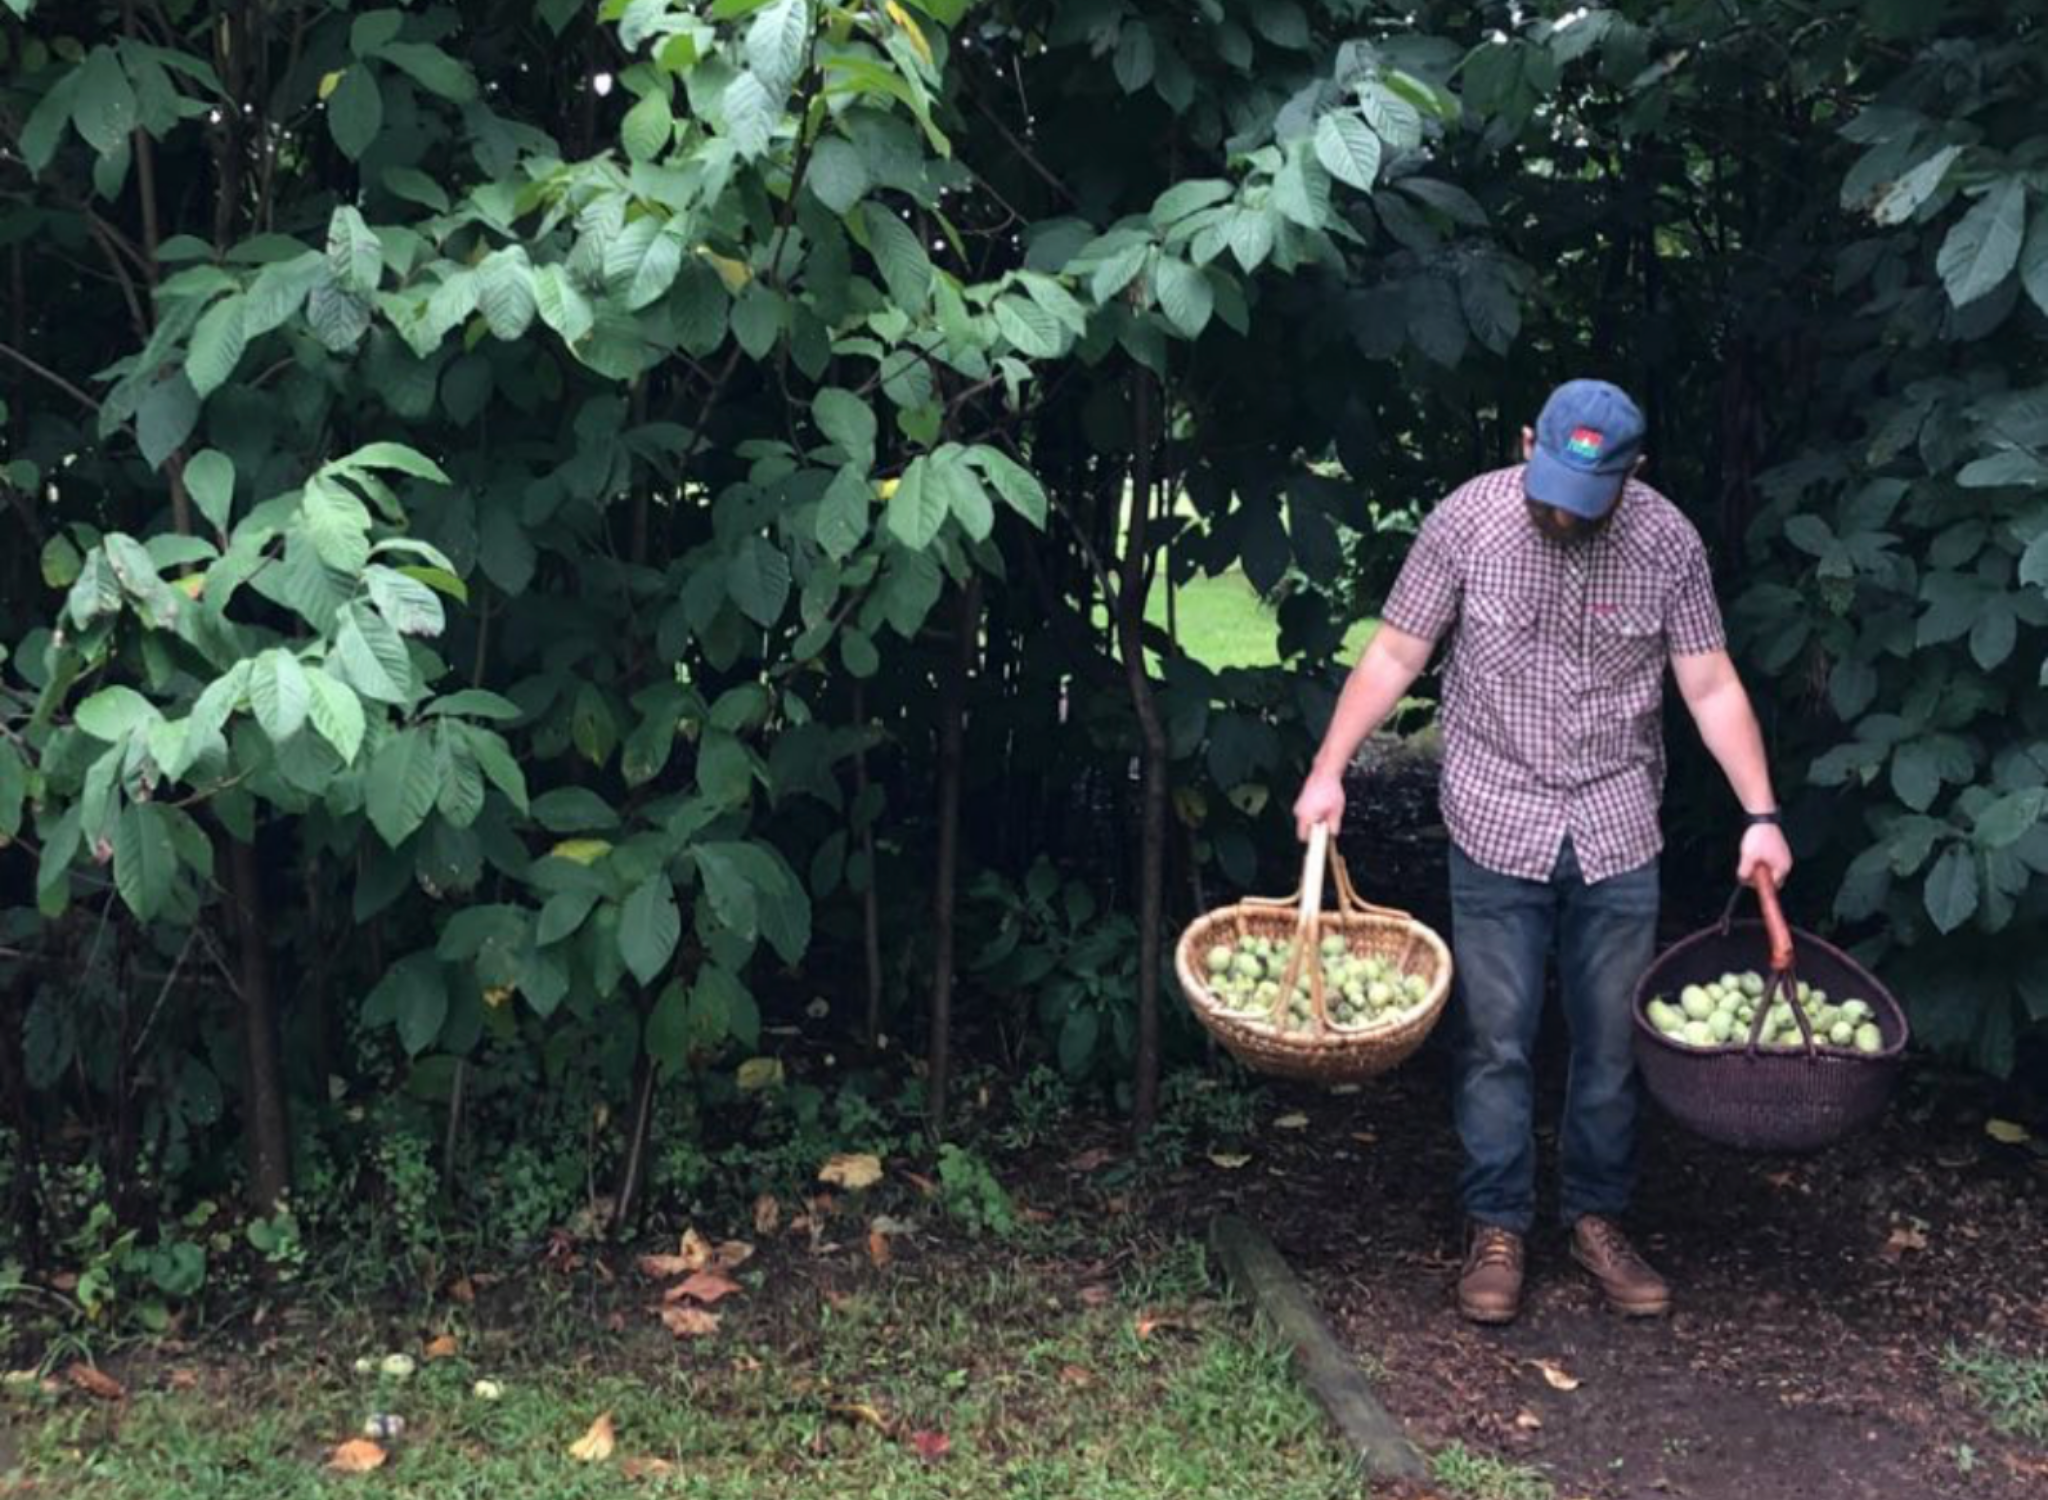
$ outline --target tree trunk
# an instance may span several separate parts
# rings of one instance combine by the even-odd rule
[[[1150,559],[1149,535],[1154,487],[1153,459],[1157,425],[1151,375],[1141,371],[1133,379],[1134,455],[1130,491],[1130,512],[1115,611],[1120,653],[1141,739],[1141,826],[1139,846],[1139,962],[1133,1127],[1141,1138],[1149,1132],[1156,1118],[1160,1070],[1158,1001],[1164,920],[1164,874],[1167,819],[1167,742],[1145,663],[1143,632]]]
[[[884,996],[880,933],[879,899],[875,865],[877,851],[872,817],[867,817],[859,830],[859,847],[867,877],[861,895],[865,991],[864,1040],[870,1051],[878,1048],[882,1032]],[[854,763],[857,808],[865,805],[870,785],[865,744],[855,750]],[[863,735],[868,727],[864,684],[856,680],[853,687],[853,717]]]
[[[967,683],[975,658],[981,606],[981,580],[972,576],[960,595],[954,655],[942,687],[938,757],[938,836],[933,914],[934,948],[928,1048],[928,1109],[930,1130],[935,1137],[943,1135],[951,1073],[951,1010],[956,941],[956,886],[960,835],[960,809],[964,764],[964,737]]]
[[[281,1077],[278,1018],[263,905],[261,878],[254,847],[223,833],[218,842],[227,869],[229,902],[234,915],[243,1026],[245,1128],[247,1133],[250,1204],[258,1214],[270,1215],[289,1188],[290,1178],[290,1134],[287,1103]]]

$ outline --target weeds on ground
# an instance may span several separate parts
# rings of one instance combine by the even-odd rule
[[[1962,1384],[1998,1430],[2041,1444],[2048,1444],[2048,1359],[2017,1356],[1987,1342],[1967,1351],[1951,1346],[1944,1359],[1945,1370]]]
[[[1554,1492],[1551,1481],[1537,1470],[1511,1463],[1496,1456],[1477,1452],[1457,1441],[1438,1451],[1432,1462],[1432,1471],[1437,1483],[1456,1494],[1475,1500],[1550,1500]]]

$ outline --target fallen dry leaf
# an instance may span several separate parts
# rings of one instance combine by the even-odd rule
[[[459,1342],[453,1334],[445,1333],[425,1343],[423,1350],[424,1358],[431,1361],[456,1357]]]
[[[102,1371],[81,1361],[72,1363],[64,1372],[63,1379],[74,1388],[96,1398],[109,1401],[125,1400],[126,1390],[120,1382]]]
[[[743,1291],[743,1286],[716,1270],[705,1270],[694,1274],[667,1291],[663,1299],[669,1302],[690,1299],[707,1306],[714,1305],[725,1297]]]
[[[671,1461],[657,1457],[635,1456],[622,1459],[619,1466],[620,1474],[628,1480],[636,1482],[649,1479],[665,1478],[675,1474],[676,1467]]]
[[[1116,1160],[1116,1152],[1106,1147],[1098,1146],[1087,1150],[1070,1159],[1067,1165],[1069,1170],[1081,1173],[1093,1173],[1109,1165]]]
[[[166,1379],[167,1388],[177,1391],[189,1391],[197,1389],[201,1383],[199,1372],[186,1366],[170,1371]]]
[[[903,1177],[923,1196],[929,1198],[935,1196],[938,1191],[938,1184],[931,1178],[917,1173],[905,1172]]]
[[[693,1227],[686,1230],[680,1242],[680,1257],[686,1261],[688,1271],[700,1270],[712,1263],[716,1253],[709,1241]]]
[[[343,1442],[333,1450],[326,1464],[331,1471],[347,1474],[359,1474],[371,1472],[383,1466],[388,1460],[388,1452],[377,1443],[364,1437]]]
[[[462,1305],[472,1305],[476,1298],[476,1286],[472,1277],[464,1276],[451,1283],[446,1292],[452,1301]]]
[[[830,1157],[818,1173],[818,1180],[852,1191],[865,1189],[880,1181],[883,1175],[882,1165],[878,1157],[869,1153],[837,1153]]]
[[[694,1269],[682,1255],[650,1255],[638,1257],[637,1265],[642,1274],[651,1279],[663,1279],[688,1274]]]
[[[1790,1169],[1766,1174],[1765,1179],[1766,1183],[1776,1189],[1786,1189],[1792,1187],[1797,1179],[1795,1171]]]
[[[1252,1158],[1247,1154],[1216,1152],[1211,1152],[1208,1156],[1209,1161],[1218,1168],[1226,1170],[1237,1170],[1248,1164]]]
[[[1371,1145],[1378,1143],[1376,1132],[1368,1131],[1351,1132],[1351,1139],[1362,1144]]]
[[[950,1450],[950,1440],[945,1433],[919,1429],[911,1434],[911,1442],[921,1460],[930,1463],[945,1457]]]
[[[2025,1143],[2030,1137],[2030,1133],[2025,1126],[2013,1121],[1996,1118],[1987,1121],[1984,1132],[1994,1140],[2007,1145],[2017,1145]]]
[[[1542,1374],[1547,1384],[1561,1392],[1569,1392],[1577,1390],[1582,1382],[1555,1361],[1540,1359],[1530,1361]]]
[[[781,1210],[779,1202],[773,1195],[764,1193],[757,1197],[753,1206],[752,1221],[756,1234],[765,1237],[774,1235],[780,1220]]]
[[[672,1304],[663,1307],[660,1312],[661,1323],[677,1338],[705,1337],[716,1333],[720,1325],[720,1315],[697,1306]]]
[[[1113,1294],[1112,1288],[1106,1284],[1096,1283],[1082,1287],[1079,1293],[1079,1299],[1085,1306],[1098,1307],[1105,1305],[1111,1301]]]
[[[1541,1418],[1534,1412],[1525,1408],[1518,1412],[1514,1420],[1514,1424],[1517,1428],[1527,1431],[1539,1430],[1543,1425]]]
[[[1063,1367],[1059,1374],[1060,1384],[1083,1388],[1091,1386],[1095,1383],[1095,1376],[1087,1369],[1075,1364],[1070,1364]]]
[[[1272,1123],[1275,1128],[1290,1130],[1299,1130],[1308,1128],[1309,1120],[1306,1114],[1299,1112],[1293,1112],[1276,1118]]]
[[[615,1450],[616,1434],[611,1415],[608,1411],[597,1417],[583,1436],[568,1448],[570,1458],[587,1463],[601,1463],[609,1460]]]
[[[747,1262],[755,1254],[755,1246],[750,1243],[736,1240],[725,1240],[718,1245],[709,1264],[712,1270],[728,1272]]]
[[[890,1238],[878,1225],[871,1225],[867,1239],[867,1253],[872,1264],[877,1270],[887,1268],[892,1258]]]
[[[836,1403],[829,1408],[833,1413],[861,1425],[868,1425],[885,1434],[892,1433],[892,1423],[878,1407],[870,1403]]]
[[[1185,1320],[1170,1314],[1149,1312],[1138,1315],[1134,1321],[1133,1327],[1136,1335],[1140,1340],[1148,1340],[1157,1331],[1163,1328],[1178,1327],[1186,1327]]]
[[[1886,1258],[1896,1260],[1909,1251],[1924,1251],[1928,1246],[1927,1236],[1922,1230],[1911,1226],[1900,1226],[1893,1229],[1881,1251]]]

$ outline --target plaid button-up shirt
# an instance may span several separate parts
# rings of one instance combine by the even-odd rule
[[[1445,754],[1441,799],[1450,834],[1472,860],[1501,874],[1547,880],[1568,836],[1587,881],[1598,881],[1643,866],[1663,848],[1658,813],[1666,773],[1661,721],[1663,671],[1669,656],[1723,650],[1725,637],[1705,550],[1695,529],[1665,496],[1632,479],[1613,518],[1595,537],[1575,546],[1539,534],[1526,511],[1520,466],[1473,478],[1438,505],[1426,519],[1382,612],[1385,623],[1433,643],[1452,634],[1441,709]]]

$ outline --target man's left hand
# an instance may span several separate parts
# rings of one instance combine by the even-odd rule
[[[1788,844],[1780,828],[1769,824],[1759,824],[1748,829],[1741,843],[1738,864],[1738,881],[1748,884],[1759,867],[1767,869],[1776,885],[1783,886],[1793,868],[1793,858]]]

